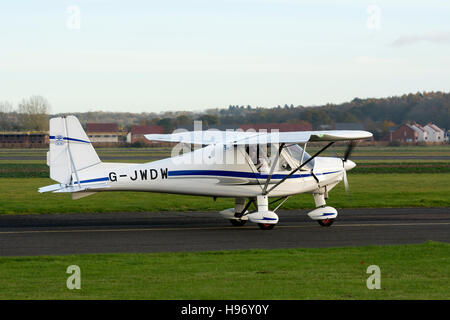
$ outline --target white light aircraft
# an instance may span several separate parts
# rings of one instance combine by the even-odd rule
[[[50,168],[50,177],[59,183],[40,188],[39,192],[71,193],[72,199],[78,199],[98,192],[113,191],[139,191],[217,197],[235,198],[235,207],[219,212],[235,226],[242,226],[248,221],[258,224],[261,229],[272,229],[278,222],[280,217],[275,213],[290,196],[302,193],[311,193],[317,207],[307,215],[323,226],[330,226],[336,218],[338,214],[336,209],[325,204],[329,191],[344,179],[346,190],[348,186],[346,171],[355,167],[355,163],[348,159],[356,141],[372,137],[372,133],[365,131],[346,131],[340,130],[326,131],[272,132],[212,131],[214,130],[183,132],[168,134],[147,134],[146,138],[153,141],[174,142],[183,150],[189,145],[187,152],[169,158],[143,164],[102,162],[98,156],[77,118],[72,116],[54,118],[50,119],[50,150],[47,155],[47,163]],[[337,141],[350,141],[344,157],[318,157],[321,153]],[[305,151],[308,142],[329,142],[312,156]],[[273,210],[269,210],[269,204],[279,203]],[[201,146],[192,151],[190,145]],[[270,196],[274,200],[269,203]]]

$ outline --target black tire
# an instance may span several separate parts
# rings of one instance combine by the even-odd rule
[[[324,227],[330,227],[333,223],[335,219],[324,219],[322,220],[317,220],[320,225]]]
[[[245,224],[247,221],[248,220],[234,219],[229,219],[229,220],[233,226],[241,226],[245,225]]]
[[[258,223],[259,228],[263,230],[270,230],[274,228],[275,226],[275,224],[268,224]]]

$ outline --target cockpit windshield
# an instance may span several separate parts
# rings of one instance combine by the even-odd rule
[[[298,145],[297,144],[293,144],[285,147],[285,149],[290,156],[299,163],[299,165],[311,158],[311,156]],[[302,168],[313,169],[314,165],[314,159],[313,159]]]

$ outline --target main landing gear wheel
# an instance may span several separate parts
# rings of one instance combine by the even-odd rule
[[[320,225],[324,227],[328,227],[332,225],[335,219],[323,219],[321,220],[317,220]]]
[[[258,223],[259,228],[263,230],[270,230],[274,228],[275,226],[275,224],[270,224]]]
[[[233,226],[241,226],[245,225],[245,224],[247,221],[248,220],[234,219],[229,219],[229,220]]]

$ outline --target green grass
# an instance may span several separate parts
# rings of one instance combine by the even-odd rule
[[[420,163],[416,162],[413,163],[409,162],[368,162],[362,163],[352,170],[352,174],[381,173],[450,173],[450,162],[424,162]],[[49,176],[49,167],[43,163],[21,162],[23,163],[4,163],[0,163],[0,178],[21,178],[26,177],[30,178],[35,177],[39,177],[44,178]],[[141,162],[146,162],[145,160]]]
[[[101,212],[122,212],[131,211],[135,212],[154,211],[219,211],[233,206],[233,200],[220,198],[215,201],[209,197],[201,197],[141,192],[108,192],[100,193],[78,200],[71,200],[69,194],[59,194],[49,193],[41,194],[36,191],[39,187],[55,183],[47,178],[0,178],[0,214]],[[329,193],[328,205],[339,208],[366,207],[450,207],[450,174],[422,174],[349,174],[350,193],[346,195],[342,182]],[[314,204],[312,196],[308,194],[300,194],[292,197],[283,205],[283,209],[313,208]]]
[[[450,156],[450,143],[445,145],[425,146],[402,146],[398,147],[380,146],[357,146],[351,155],[362,156],[446,156]],[[169,157],[171,153],[172,148],[168,147],[144,148],[98,148],[97,146],[96,150],[100,157],[105,156],[129,157],[136,156],[154,156]],[[25,157],[37,156],[46,157],[47,148],[35,149],[27,148],[29,149],[0,149],[0,157]],[[324,155],[343,155],[347,148],[347,144],[333,146],[333,147],[325,151]],[[311,142],[306,150],[311,154],[319,150],[324,145]]]
[[[450,145],[438,145],[434,146],[404,146],[400,147],[360,146],[354,149],[353,155],[360,156],[388,156],[388,158],[375,160],[371,159],[357,160],[358,165],[351,174],[382,173],[450,173],[450,161],[443,159],[439,160],[430,158],[422,160],[412,159],[396,159],[395,156],[445,156],[450,157]],[[48,168],[45,161],[47,149],[0,149],[0,178],[43,177],[48,177]],[[171,148],[165,147],[159,147],[155,148],[96,148],[100,158],[108,162],[119,162],[142,163],[170,157],[171,153]],[[347,144],[342,144],[325,151],[324,156],[330,156],[343,155],[347,147]],[[314,144],[307,149],[311,154],[318,150],[318,145]]]
[[[391,163],[385,163],[381,164],[363,164],[358,166],[352,170],[352,174],[356,174],[379,173],[377,174],[386,173],[402,173],[406,174],[417,173],[450,173],[450,164],[446,163],[446,164],[437,163],[433,164],[405,164],[397,163],[399,164]]]
[[[445,156],[450,157],[450,145],[441,145],[437,146],[407,146],[399,147],[361,146],[354,149],[353,155],[366,156],[391,156],[391,158],[376,160],[357,160],[358,165],[351,174],[382,173],[450,173],[450,161],[446,160],[428,159],[424,160],[410,159],[395,159],[395,156]],[[47,149],[0,149],[0,178],[42,177],[48,177],[48,168],[45,161]],[[156,148],[96,148],[100,158],[108,162],[119,162],[142,163],[170,157],[172,148],[162,147]],[[325,151],[324,156],[330,156],[343,155],[347,147],[346,143]],[[311,154],[318,150],[317,144],[307,149]]]
[[[421,157],[432,156],[441,157],[443,156],[450,157],[450,145],[446,144],[447,145],[433,146],[405,146],[399,147],[365,146],[358,146],[352,151],[352,156],[363,156],[367,157],[374,156],[385,157],[408,156],[414,156]],[[334,146],[324,152],[323,156],[335,156],[335,154],[342,156],[345,152],[347,147],[342,145],[340,146]],[[309,145],[307,149],[308,153],[312,154],[321,148],[318,146],[313,146]]]
[[[0,163],[0,178],[20,178],[29,177],[27,178],[36,177],[40,177],[42,178],[49,177],[49,168],[46,164],[30,163]]]
[[[0,257],[0,299],[450,299],[450,244],[428,242],[420,245],[376,246],[343,248],[256,250],[179,253],[127,254],[107,254],[33,257]],[[66,289],[66,270],[69,265],[78,265],[81,270],[81,290]],[[381,290],[368,290],[365,282],[369,276],[366,272],[369,265],[378,265],[381,271]]]

